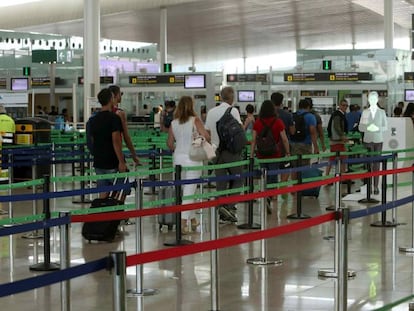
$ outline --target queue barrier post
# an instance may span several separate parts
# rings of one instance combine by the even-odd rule
[[[254,200],[250,200],[249,202],[248,200],[248,210],[247,223],[238,225],[237,228],[240,229],[260,229],[260,224],[254,223],[253,220],[254,220],[253,211]],[[248,171],[251,175],[247,178],[248,188],[248,193],[254,193],[254,178],[252,174],[254,170],[254,158],[250,158],[249,160]]]
[[[342,216],[340,222],[340,227],[338,239],[339,249],[339,259],[337,263],[338,264],[336,268],[338,272],[338,279],[337,286],[336,290],[337,290],[335,302],[335,310],[340,311],[347,311],[347,285],[349,275],[348,270],[348,235],[349,213],[349,208],[341,208],[341,212]]]
[[[189,240],[183,239],[182,238],[181,213],[182,212],[177,212],[176,214],[175,212],[176,228],[176,239],[173,241],[168,241],[163,244],[166,246],[172,246],[187,245],[195,243]],[[175,187],[175,197],[176,199],[175,204],[177,205],[181,205],[182,203],[182,188],[180,184],[176,184]],[[182,166],[180,165],[176,165],[175,168],[175,179],[176,181],[181,180]]]
[[[68,223],[60,226],[60,266],[62,270],[70,267],[70,223]],[[71,307],[70,292],[71,294],[70,280],[67,280],[60,283],[61,305],[61,311],[71,311]],[[71,212],[64,212],[59,212],[59,217],[69,217]]]
[[[394,217],[392,221],[387,221],[386,216],[386,211],[382,211],[381,214],[381,221],[378,221],[371,224],[371,226],[376,227],[394,227],[398,225],[399,224],[395,223],[395,219]],[[381,176],[381,204],[386,204],[387,200],[387,186],[386,175]],[[382,170],[385,171],[387,170],[387,161],[385,158],[382,162]],[[395,164],[393,159],[393,161],[393,168]],[[395,209],[393,209],[394,214],[395,213]],[[394,181],[394,177],[395,173],[393,176]],[[394,197],[394,193],[393,191],[393,195]]]
[[[306,219],[310,218],[310,216],[302,214],[302,192],[297,190],[296,195],[297,198],[296,203],[296,207],[297,211],[296,214],[291,214],[286,217],[289,219]],[[298,170],[297,175],[298,184],[302,184],[303,183],[302,176],[302,172]],[[298,155],[297,163],[296,167],[302,167],[302,155]]]
[[[111,265],[112,275],[113,275],[112,280],[113,304],[113,311],[126,311],[126,251],[116,251],[114,252],[110,252]]]
[[[406,247],[399,247],[399,251],[401,252],[408,253],[414,253],[414,201],[412,201],[411,204],[412,221],[411,224],[411,245]],[[412,173],[412,194],[414,194],[414,170]],[[413,304],[413,311],[414,309],[414,301]]]
[[[376,199],[371,197],[372,187],[372,178],[370,175],[369,177],[365,179],[366,185],[366,198],[361,199],[357,202],[362,203],[378,203],[380,202]],[[370,161],[367,163],[368,171],[368,172],[372,172],[373,170],[372,171],[373,164],[371,160],[367,160]]]
[[[29,233],[22,235],[22,238],[29,239],[40,239],[44,237],[38,230],[36,230]],[[32,174],[33,178],[35,178],[37,169],[37,164],[36,158],[33,158],[32,167]],[[37,215],[37,202],[36,200],[32,200],[32,213],[33,215]],[[32,194],[36,194],[37,190],[35,185],[33,185],[32,188]]]
[[[334,247],[334,268],[329,269],[322,269],[318,270],[318,277],[325,278],[338,278],[338,267],[340,263],[340,228],[341,224],[340,223],[341,219],[336,219],[335,226],[335,235],[333,238],[335,244]],[[342,207],[340,207],[341,201],[340,183],[340,178],[338,180],[335,184],[335,211],[338,215]],[[356,276],[356,272],[352,270],[347,271],[348,278],[352,278]],[[336,172],[335,177],[340,177],[341,174]]]
[[[334,197],[335,201],[333,206],[330,206],[325,209],[328,211],[334,211],[336,210],[338,205],[337,204],[338,194],[339,196],[338,191],[340,192],[340,185],[338,188],[337,184],[341,185],[340,184],[340,180],[335,183],[334,193]],[[342,164],[340,157],[340,153],[341,152],[337,151],[335,157],[335,176],[339,176],[337,175],[340,174],[340,168]],[[333,237],[329,237],[326,239],[330,239]]]
[[[156,155],[157,149],[155,144],[153,145],[152,145],[150,154],[151,164],[151,171],[157,170],[156,169]],[[154,195],[156,195],[158,194],[156,190],[155,186],[152,186],[150,192],[144,194]],[[156,178],[155,174],[151,173],[149,176],[149,180],[153,182],[157,179]]]
[[[130,297],[136,297],[154,295],[158,293],[158,290],[154,289],[143,289],[143,264],[139,265],[136,265],[136,288],[127,290],[127,295]],[[142,217],[137,217],[135,220],[135,228],[136,254],[141,254],[143,249],[142,245],[143,245],[142,241],[143,233],[142,221]],[[142,179],[137,179],[137,187],[135,193],[135,203],[138,210],[143,210],[143,183]]]
[[[80,149],[80,158],[79,162],[80,168],[80,176],[85,176],[85,162],[86,164],[85,155],[85,143],[84,145],[83,143],[78,145]],[[87,198],[85,198],[85,194],[83,192],[80,196],[80,200],[74,200],[71,202],[75,204],[92,203],[90,202],[92,201]],[[86,184],[85,180],[81,180],[80,182],[80,186],[81,190],[85,190],[85,184]]]
[[[55,263],[51,263],[50,258],[50,228],[45,228],[43,231],[44,253],[44,262],[39,263],[31,266],[28,268],[32,271],[50,271],[59,270],[59,265]],[[51,220],[50,205],[50,199],[43,199],[43,212],[45,215],[45,220]],[[44,180],[43,191],[45,193],[49,193],[50,187],[50,175],[43,175]]]
[[[260,265],[280,265],[284,262],[279,259],[271,259],[267,258],[267,254],[266,239],[261,239],[261,257],[247,259],[247,264]],[[261,218],[261,230],[266,230],[267,226],[267,218],[266,197],[261,197],[259,201],[260,206]],[[260,190],[262,193],[266,190],[267,180],[267,169],[261,169]]]
[[[214,249],[210,251],[210,262],[211,266],[210,273],[210,281],[211,295],[210,293],[211,301],[211,311],[216,311],[220,310],[220,303],[219,299],[220,295],[219,284],[219,265],[218,250]],[[218,240],[218,225],[219,219],[218,214],[218,210],[216,206],[213,206],[210,210],[210,227],[211,235],[210,240]]]

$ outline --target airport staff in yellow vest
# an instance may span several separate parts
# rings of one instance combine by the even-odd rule
[[[0,105],[0,131],[2,139],[2,143],[5,144],[12,144],[13,142],[14,135],[15,131],[15,121],[11,117],[7,115],[7,111],[3,105]]]

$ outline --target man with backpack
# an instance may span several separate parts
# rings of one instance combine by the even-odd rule
[[[348,106],[348,102],[344,99],[342,99],[336,111],[334,111],[329,120],[327,128],[328,136],[330,140],[330,152],[346,152],[345,144],[348,140],[347,135],[348,130],[347,126],[346,113]],[[346,171],[346,167],[342,161],[340,170],[342,174]],[[330,175],[331,165],[327,167],[326,175]],[[336,159],[335,155],[329,159],[332,161]],[[345,157],[341,156],[341,160]]]
[[[310,103],[305,99],[299,100],[299,110],[293,114],[294,126],[294,132],[290,134],[291,148],[291,154],[293,155],[318,154],[319,150],[317,142],[317,135],[316,128],[317,124],[315,116],[310,112]],[[310,165],[310,159],[302,159],[301,163],[297,163],[298,166]],[[292,178],[296,179],[295,173]]]
[[[220,94],[222,101],[219,105],[209,110],[207,114],[205,127],[210,133],[212,144],[217,147],[216,154],[216,160],[215,164],[222,164],[240,161],[242,153],[247,142],[238,109],[232,108],[235,93],[233,87],[224,87]],[[235,204],[222,206],[218,209],[221,221],[237,222]],[[217,191],[239,188],[243,186],[243,179],[239,178],[228,181],[216,181]],[[242,166],[238,166],[222,169],[216,169],[216,176],[221,176],[241,174],[243,170]]]

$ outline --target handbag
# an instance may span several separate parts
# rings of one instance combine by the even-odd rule
[[[215,151],[213,147],[203,136],[198,133],[196,128],[194,124],[193,126],[193,139],[191,144],[189,156],[191,160],[196,161],[213,160],[216,156]]]

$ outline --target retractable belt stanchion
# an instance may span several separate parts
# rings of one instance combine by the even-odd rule
[[[255,265],[280,265],[283,261],[279,259],[271,259],[267,258],[266,239],[261,239],[261,257],[247,259],[247,263]],[[261,230],[266,230],[267,226],[267,220],[266,199],[265,197],[261,197],[259,201],[260,205],[261,217]],[[267,178],[267,172],[266,168],[261,170],[260,191],[263,192],[266,190]]]
[[[22,238],[29,239],[38,239],[43,238],[43,234],[39,233],[38,229],[29,233],[22,235]],[[32,200],[32,213],[33,215],[37,215],[37,202],[36,200]],[[36,165],[36,159],[33,159],[32,174],[32,178],[35,179],[36,177],[36,170],[37,172]],[[32,187],[32,194],[36,194],[36,187],[34,184]]]
[[[151,160],[151,170],[156,170],[156,151],[157,153],[156,145],[152,145],[150,156]],[[156,195],[157,193],[157,192],[154,185],[151,188],[151,192],[144,194],[152,195]],[[153,182],[157,179],[156,178],[154,174],[152,172],[149,176],[149,180]]]
[[[394,227],[398,225],[398,224],[394,222],[394,218],[393,221],[387,221],[386,218],[386,211],[382,211],[381,214],[381,221],[378,221],[371,224],[371,226],[376,227]],[[387,202],[386,195],[387,197],[387,184],[386,180],[388,176],[385,175],[381,176],[381,204],[386,204]],[[387,161],[385,158],[382,162],[382,167],[383,171],[387,171]],[[392,186],[396,188],[396,184]]]
[[[191,244],[195,243],[189,240],[183,239],[182,240],[181,216],[181,212],[179,212],[175,214],[176,222],[176,239],[177,240],[168,242],[168,241],[163,244],[166,246],[172,246],[185,245]],[[181,205],[182,203],[182,198],[181,185],[175,185],[175,192],[176,202],[175,200],[176,205]],[[176,165],[175,168],[175,180],[181,180],[181,173],[182,169],[181,165]]]
[[[60,266],[62,270],[70,267],[70,224],[67,224],[60,226]],[[61,302],[61,311],[71,311],[71,306],[70,295],[71,289],[70,284],[70,280],[60,282]],[[70,217],[70,212],[59,212],[59,217]]]
[[[117,251],[115,252],[110,252],[111,266],[110,270],[111,270],[113,282],[112,281],[113,297],[113,311],[126,311],[126,251]]]
[[[371,198],[372,184],[372,178],[371,176],[367,178],[366,179],[366,197],[367,198],[361,199],[357,202],[362,203],[379,203],[379,201],[373,198]],[[369,161],[367,164],[369,169],[367,170],[372,173],[372,169],[373,165],[372,161]]]
[[[339,151],[336,152],[335,161],[335,175],[336,177],[339,173],[340,175],[340,168],[342,164]],[[335,198],[335,202],[333,206],[330,206],[325,209],[328,211],[333,211],[337,209],[336,203],[336,199],[337,199],[339,194],[337,192],[339,188],[339,192],[340,190],[340,186],[338,187],[337,188],[336,184],[335,182],[334,194]],[[332,237],[326,237],[329,239]],[[340,184],[340,180],[338,183]]]
[[[54,263],[50,263],[50,228],[45,228],[43,233],[44,243],[44,262],[40,263],[30,266],[29,270],[36,271],[48,271],[59,270],[59,265]],[[51,218],[50,207],[50,199],[43,199],[43,212],[45,215],[45,220],[49,220]],[[43,192],[48,194],[50,185],[50,175],[44,175],[44,183]]]
[[[136,288],[127,290],[128,296],[132,297],[153,295],[158,293],[158,290],[152,289],[143,289],[143,264],[140,265],[136,265]],[[135,232],[136,250],[136,254],[142,254],[142,240],[143,234],[142,221],[142,217],[137,217],[135,220]],[[143,187],[142,180],[138,178],[137,182],[137,186],[135,196],[135,200],[136,206],[138,210],[143,210]]]
[[[220,298],[219,283],[219,267],[218,250],[214,249],[210,251],[210,258],[211,264],[210,275],[211,285],[210,283],[211,293],[210,295],[211,299],[211,311],[219,311],[220,309],[219,296]],[[218,239],[218,222],[219,220],[217,206],[210,207],[210,227],[211,235],[210,239],[213,241]]]
[[[339,238],[340,234],[340,219],[336,219],[335,226],[335,235],[333,238],[335,244],[334,249],[334,269],[324,269],[318,270],[318,276],[325,278],[338,278],[338,272],[337,268],[339,264],[340,254],[339,256],[340,248],[340,242]],[[338,215],[340,211],[341,194],[340,191],[340,179],[335,184],[336,189],[335,190],[335,205],[336,209],[335,210]],[[356,272],[349,269],[348,273],[348,277],[351,278],[356,276]],[[337,172],[334,177],[338,177],[341,175]]]
[[[310,216],[302,214],[302,195],[301,191],[297,191],[296,195],[297,199],[296,205],[297,209],[297,213],[296,214],[292,214],[287,216],[288,219],[306,219],[310,218]],[[302,184],[303,180],[302,179],[302,173],[303,172],[299,171],[297,173],[298,184]],[[298,155],[297,164],[298,162],[297,167],[302,167],[302,155]]]
[[[414,253],[414,201],[412,201],[411,204],[411,210],[412,216],[411,214],[412,219],[411,226],[411,245],[406,247],[399,247],[399,251],[401,252],[410,253],[410,254]],[[412,195],[414,195],[414,170],[412,173]],[[413,311],[414,309],[414,301],[413,303]]]
[[[338,265],[336,268],[338,272],[338,280],[336,289],[337,289],[336,297],[335,302],[335,311],[347,311],[347,283],[349,275],[348,270],[348,236],[349,212],[349,208],[341,208],[342,215],[338,239],[339,246],[339,259],[337,263]]]
[[[237,228],[242,229],[260,229],[260,224],[257,224],[253,222],[253,208],[254,200],[250,200],[249,202],[248,200],[248,222],[245,224],[238,225]],[[249,193],[253,193],[254,191],[254,177],[250,175],[247,179],[248,183]],[[252,173],[254,169],[254,159],[250,158],[248,167],[249,173]]]
[[[79,160],[80,168],[80,176],[85,176],[85,146],[84,144],[80,144],[80,162]],[[87,203],[91,203],[91,200],[85,198],[85,194],[83,192],[80,196],[80,200],[79,201],[75,200],[72,201],[72,203],[77,204]],[[85,190],[85,180],[81,180],[80,183],[81,190]]]

